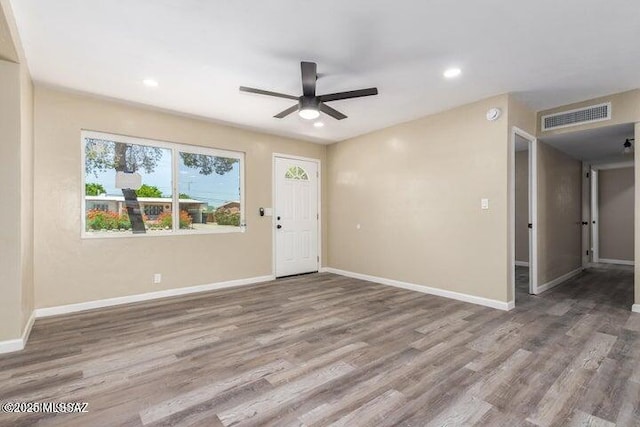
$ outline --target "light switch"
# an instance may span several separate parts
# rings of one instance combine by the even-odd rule
[[[489,199],[485,198],[482,198],[481,201],[481,209],[484,210],[488,210],[489,208]]]

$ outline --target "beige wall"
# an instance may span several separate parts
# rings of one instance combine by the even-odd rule
[[[399,125],[329,146],[328,152],[329,220],[329,267],[444,289],[506,302],[508,298],[507,220],[508,98],[505,94],[418,120]],[[505,115],[495,122],[487,122],[485,114],[490,107],[500,107]],[[490,199],[490,210],[480,210],[481,197]]]
[[[0,58],[7,58],[13,62],[0,61],[0,143],[0,182],[5,183],[0,190],[0,198],[3,208],[0,213],[0,223],[5,224],[0,229],[0,318],[0,341],[17,339],[21,337],[33,312],[33,211],[32,207],[33,195],[33,88],[13,17],[8,1],[0,0]]]
[[[21,180],[21,255],[22,321],[23,328],[27,326],[29,319],[32,315],[34,307],[34,270],[33,266],[34,258],[33,236],[34,220],[33,198],[34,194],[33,171],[34,159],[33,122],[34,116],[33,85],[27,67],[23,65],[20,71],[20,80],[21,102],[20,106],[21,122]]]
[[[536,133],[536,113],[530,110],[511,95],[510,94],[508,104],[508,115],[509,129],[516,127],[534,137]]]
[[[581,162],[544,143],[539,140],[537,155],[538,189],[538,284],[543,285],[561,276],[581,267],[582,233],[581,225],[582,199],[581,175],[582,167]]]
[[[283,153],[320,159],[325,168],[325,146],[258,133],[126,104],[57,90],[37,85],[35,89],[35,259],[36,307],[46,307],[266,275],[272,274],[272,231],[271,218],[258,216],[258,208],[272,206],[272,153]],[[82,129],[108,132],[139,137],[242,151],[246,153],[245,193],[247,231],[242,233],[190,236],[155,237],[143,236],[112,239],[81,239],[81,152],[80,133]],[[153,273],[162,273],[162,284],[152,285]]]
[[[2,0],[0,3],[0,60],[10,61],[18,63],[19,59],[9,24],[9,20],[7,15],[12,16],[8,13],[5,13],[5,9],[7,9],[9,5],[8,0]]]
[[[602,170],[598,171],[598,202],[599,224],[598,229],[599,233],[599,258],[617,260],[634,261],[634,167]]]
[[[515,233],[515,257],[516,261],[525,262],[529,262],[529,231],[528,227],[529,219],[529,161],[528,150],[525,150],[516,152],[515,157]]]
[[[0,60],[0,130],[0,182],[4,183],[0,188],[0,199],[2,203],[0,214],[0,248],[0,340],[17,339],[21,334],[21,324],[22,312],[20,268],[21,262],[21,236],[20,185],[12,185],[20,182],[20,83],[20,65]]]

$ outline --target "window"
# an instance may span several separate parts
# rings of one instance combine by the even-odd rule
[[[144,208],[143,209],[146,216],[151,218],[152,219],[157,219],[157,217],[163,213],[164,213],[164,209],[165,209],[163,205],[144,204]],[[170,206],[168,210],[170,213]],[[169,206],[171,205],[166,205]]]
[[[238,228],[241,224],[240,183],[240,159],[236,157],[231,157],[222,153],[218,155],[201,153],[196,150],[184,151],[180,150],[178,161],[179,208],[181,213],[180,228],[189,231],[213,228],[220,231],[231,228]],[[185,221],[190,222],[190,227],[186,227]]]
[[[107,203],[103,203],[87,201],[87,209],[90,210],[109,211],[109,206]]]
[[[129,236],[133,234],[154,235],[233,232],[242,231],[244,222],[242,185],[244,157],[243,153],[92,132],[82,131],[82,139],[84,178],[83,237]],[[123,176],[139,177],[140,185],[137,189],[117,188],[116,177],[119,173]]]
[[[309,180],[309,179],[308,175],[304,169],[298,166],[290,166],[285,174],[285,179],[302,180]]]

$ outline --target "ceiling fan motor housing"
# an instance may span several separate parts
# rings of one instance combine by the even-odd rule
[[[302,110],[310,109],[317,110],[319,106],[319,101],[317,97],[309,97],[301,96],[299,102],[299,109]]]

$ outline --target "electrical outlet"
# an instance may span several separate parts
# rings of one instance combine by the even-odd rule
[[[161,283],[162,279],[162,275],[159,273],[155,273],[153,276],[153,282],[154,284],[158,284]]]

